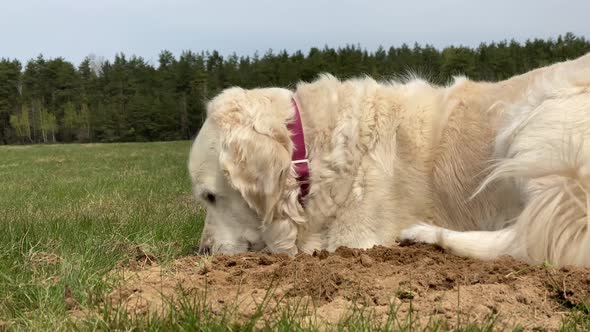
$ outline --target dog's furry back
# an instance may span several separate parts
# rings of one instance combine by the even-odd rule
[[[392,245],[400,231],[418,219],[459,230],[480,229],[490,220],[482,214],[494,215],[503,204],[494,202],[494,198],[486,193],[471,201],[467,201],[468,194],[477,188],[477,174],[483,171],[493,149],[493,141],[487,114],[479,110],[489,105],[480,105],[481,101],[475,98],[461,101],[469,92],[446,93],[445,89],[417,80],[405,83],[380,83],[368,78],[341,81],[331,76],[324,76],[314,82],[298,84],[295,96],[301,106],[312,170],[311,191],[306,210],[307,226],[313,234],[320,232],[324,247],[331,251],[341,245],[356,247],[370,247],[376,244]],[[457,165],[456,172],[434,172],[438,163],[448,166],[444,159]],[[441,196],[449,197],[454,214],[442,214],[450,208]]]
[[[483,182],[474,197],[490,186],[499,184],[513,188],[522,203],[522,208],[513,220],[505,220],[508,227],[492,232],[455,232],[448,229],[429,226],[417,226],[405,231],[402,236],[441,245],[460,255],[489,259],[504,255],[510,255],[536,264],[545,261],[560,266],[571,264],[583,266],[590,265],[590,221],[588,211],[590,207],[590,54],[578,59],[550,66],[501,83],[500,87],[515,87],[524,82],[524,87],[512,102],[501,101],[493,107],[502,109],[501,120],[498,124],[491,172]]]
[[[515,240],[509,252],[528,261],[539,262],[545,260],[558,265],[590,265],[590,222],[588,210],[590,206],[590,58],[586,56],[576,62],[565,63],[544,74],[531,85],[522,101],[510,106],[506,115],[504,127],[498,136],[495,156],[500,160],[485,184],[504,178],[517,181],[526,203],[514,226]]]

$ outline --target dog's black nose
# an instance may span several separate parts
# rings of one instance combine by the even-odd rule
[[[199,248],[199,252],[198,250],[199,255],[211,255],[211,247],[206,245],[201,245]]]

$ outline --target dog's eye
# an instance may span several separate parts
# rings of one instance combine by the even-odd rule
[[[203,194],[203,198],[208,202],[211,204],[214,204],[216,201],[216,197],[213,193],[209,192],[207,192]]]

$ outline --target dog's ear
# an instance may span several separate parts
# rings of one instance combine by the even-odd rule
[[[291,112],[290,95],[287,90],[277,89],[244,90],[239,88],[232,88],[225,91],[208,104],[208,115],[221,130],[220,164],[226,173],[232,186],[236,188],[242,195],[251,208],[259,214],[265,224],[272,220],[274,210],[283,193],[285,183],[291,169],[291,153],[293,148],[286,124]]]

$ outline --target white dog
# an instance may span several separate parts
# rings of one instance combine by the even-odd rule
[[[207,118],[193,145],[189,160],[189,169],[196,197],[206,203],[207,213],[201,241],[201,252],[230,253],[264,249],[279,253],[312,252],[316,249],[334,250],[340,246],[367,248],[377,245],[393,246],[401,238],[437,244],[457,254],[487,260],[506,254],[533,263],[548,261],[556,265],[590,265],[590,222],[588,211],[590,200],[590,58],[590,53],[578,59],[551,65],[498,83],[476,82],[457,77],[448,87],[437,87],[419,79],[381,83],[369,78],[341,81],[327,74],[312,83],[300,83],[294,91],[278,88],[244,90],[240,88],[228,88],[208,104]]]

